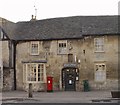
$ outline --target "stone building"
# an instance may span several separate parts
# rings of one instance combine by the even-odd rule
[[[2,90],[13,90],[14,88],[14,66],[13,68],[14,62],[13,63],[14,57],[14,49],[13,51],[14,47],[13,40],[12,40],[10,35],[12,35],[11,33],[13,32],[13,28],[15,24],[14,23],[2,18],[0,18],[0,57],[1,55],[0,59],[1,63],[0,64],[2,65],[0,65],[2,69],[1,70],[1,77],[2,83],[3,83],[1,87],[4,89]]]
[[[119,35],[117,27],[118,25],[118,16],[77,16],[73,17],[57,18],[49,19],[23,22],[13,23],[6,20],[8,22],[2,22],[5,24],[1,26],[2,32],[3,30],[3,35],[7,36],[7,40],[2,38],[3,58],[3,65],[9,66],[7,70],[5,67],[3,71],[4,77],[4,83],[3,89],[5,89],[5,85],[9,90],[11,89],[24,90],[28,90],[29,83],[33,83],[33,91],[46,91],[47,77],[49,76],[53,77],[53,90],[74,91],[83,91],[83,80],[88,80],[91,91],[92,90],[118,89],[118,37]]]
[[[0,41],[0,90],[2,90],[2,86],[3,82],[2,83],[3,79],[2,81],[3,77],[2,79],[3,75],[3,68],[2,55],[2,41]]]

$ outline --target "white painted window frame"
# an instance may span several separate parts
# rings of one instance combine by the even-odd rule
[[[105,50],[105,44],[104,37],[100,37],[98,38],[94,38],[94,51],[97,52],[104,52]],[[101,50],[101,48],[102,48],[102,49]]]
[[[59,40],[58,43],[57,48],[58,46],[58,54],[68,54],[67,46],[68,48],[67,44],[67,40]],[[66,44],[66,47],[61,48],[63,47],[60,48],[59,44],[60,45],[61,44]]]
[[[94,66],[94,75],[95,73],[94,78],[95,82],[105,82],[106,80],[106,64],[104,63],[95,63]],[[104,71],[103,69],[99,69],[98,65],[99,66],[103,66],[104,64]],[[97,68],[98,66],[98,70]],[[101,79],[98,79],[99,78]]]
[[[39,55],[39,50],[40,44],[39,46],[39,41],[31,41],[30,44],[30,55]],[[32,48],[33,44],[36,44],[38,47],[38,49],[36,53],[33,53],[32,51],[33,49]]]
[[[27,63],[23,64],[23,83],[46,83],[46,67],[44,63]],[[29,81],[28,78],[28,74],[29,70],[28,69],[28,65],[32,65],[35,64],[36,66],[36,81]],[[43,64],[43,80],[42,81],[38,81],[38,65],[41,64],[39,65]]]

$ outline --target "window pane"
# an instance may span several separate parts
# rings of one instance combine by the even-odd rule
[[[104,38],[95,38],[94,41],[95,46],[94,44],[95,47],[95,51],[104,51]]]
[[[95,81],[102,82],[104,82],[106,79],[106,74],[105,65],[103,64],[98,64],[96,65],[95,66]]]
[[[36,81],[36,64],[28,64],[28,69],[27,69],[28,71],[28,75],[27,80],[30,81]]]
[[[66,43],[65,42],[63,47],[66,47]]]
[[[67,52],[67,42],[66,41],[64,42],[59,43],[59,47],[58,45],[59,49],[58,47],[58,53],[61,54],[66,54]]]
[[[39,43],[37,42],[31,42],[31,54],[38,54],[39,50]]]
[[[43,75],[44,65],[43,64],[39,64],[38,67],[38,81],[43,81]]]
[[[43,81],[44,73],[44,64],[27,64],[27,81],[32,81],[30,82],[35,81],[37,82],[38,81]]]

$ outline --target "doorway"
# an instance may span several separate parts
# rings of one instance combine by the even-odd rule
[[[66,68],[68,69],[63,69],[62,72],[62,84],[64,88],[65,91],[75,91],[76,89],[76,69],[74,68]]]

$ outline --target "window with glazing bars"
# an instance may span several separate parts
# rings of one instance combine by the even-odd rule
[[[104,52],[104,38],[94,38],[94,44],[95,52]]]
[[[24,66],[24,74],[23,72],[24,76],[23,74],[24,78],[25,79],[26,78],[27,82],[43,82],[44,80],[44,74],[45,68],[45,64],[40,63],[42,64],[30,63],[29,63],[27,64],[22,65]],[[26,77],[25,76],[26,73]],[[25,80],[24,80],[24,81],[25,81]]]
[[[62,41],[64,42],[58,42],[58,54],[67,54],[67,41]]]
[[[30,43],[30,54],[33,55],[39,55],[39,42],[34,41]]]

